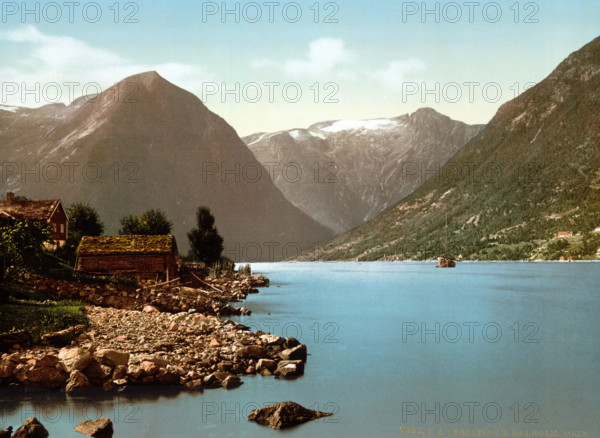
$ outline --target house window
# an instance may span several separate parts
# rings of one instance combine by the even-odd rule
[[[65,233],[65,226],[66,225],[62,224],[60,226],[60,233],[63,234]]]
[[[53,226],[53,230],[56,234],[57,230],[57,225],[55,224],[51,225]]]

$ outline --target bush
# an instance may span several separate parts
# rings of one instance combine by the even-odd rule
[[[238,270],[238,273],[249,276],[252,274],[250,264],[245,264],[247,265],[241,265]]]
[[[225,257],[223,257],[218,261],[212,264],[209,269],[209,275],[213,277],[233,277],[235,264],[233,261]]]

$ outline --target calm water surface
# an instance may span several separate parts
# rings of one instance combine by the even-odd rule
[[[479,430],[496,431],[501,436],[533,436],[532,431],[557,431],[559,436],[579,436],[600,437],[599,411],[600,399],[600,263],[462,263],[450,270],[435,269],[431,263],[281,263],[253,265],[253,270],[271,278],[271,285],[242,304],[253,311],[253,316],[236,318],[243,324],[281,336],[294,336],[308,346],[309,355],[305,375],[293,382],[266,377],[245,377],[243,386],[233,391],[209,390],[199,394],[171,392],[156,388],[126,391],[114,396],[95,391],[73,397],[62,394],[0,390],[0,426],[17,425],[24,419],[35,414],[48,428],[51,437],[81,437],[72,428],[84,419],[107,415],[114,421],[115,437],[257,437],[283,435],[291,437],[385,437],[408,436],[420,426],[423,436],[471,436]],[[245,420],[249,411],[264,405],[289,399],[314,409],[335,412],[335,416],[278,433]]]

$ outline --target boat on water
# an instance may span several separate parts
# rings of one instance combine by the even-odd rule
[[[456,260],[453,258],[448,256],[448,230],[447,219],[446,217],[445,232],[445,256],[438,256],[438,262],[437,267],[442,268],[454,268],[456,265]]]
[[[437,267],[444,268],[452,268],[456,266],[456,262],[454,259],[444,256],[439,256],[438,258],[438,262]]]

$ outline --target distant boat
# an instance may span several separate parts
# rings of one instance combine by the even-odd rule
[[[456,265],[456,260],[448,256],[448,232],[447,219],[446,217],[445,232],[445,255],[443,256],[438,256],[438,262],[437,267],[442,268],[454,268]]]

